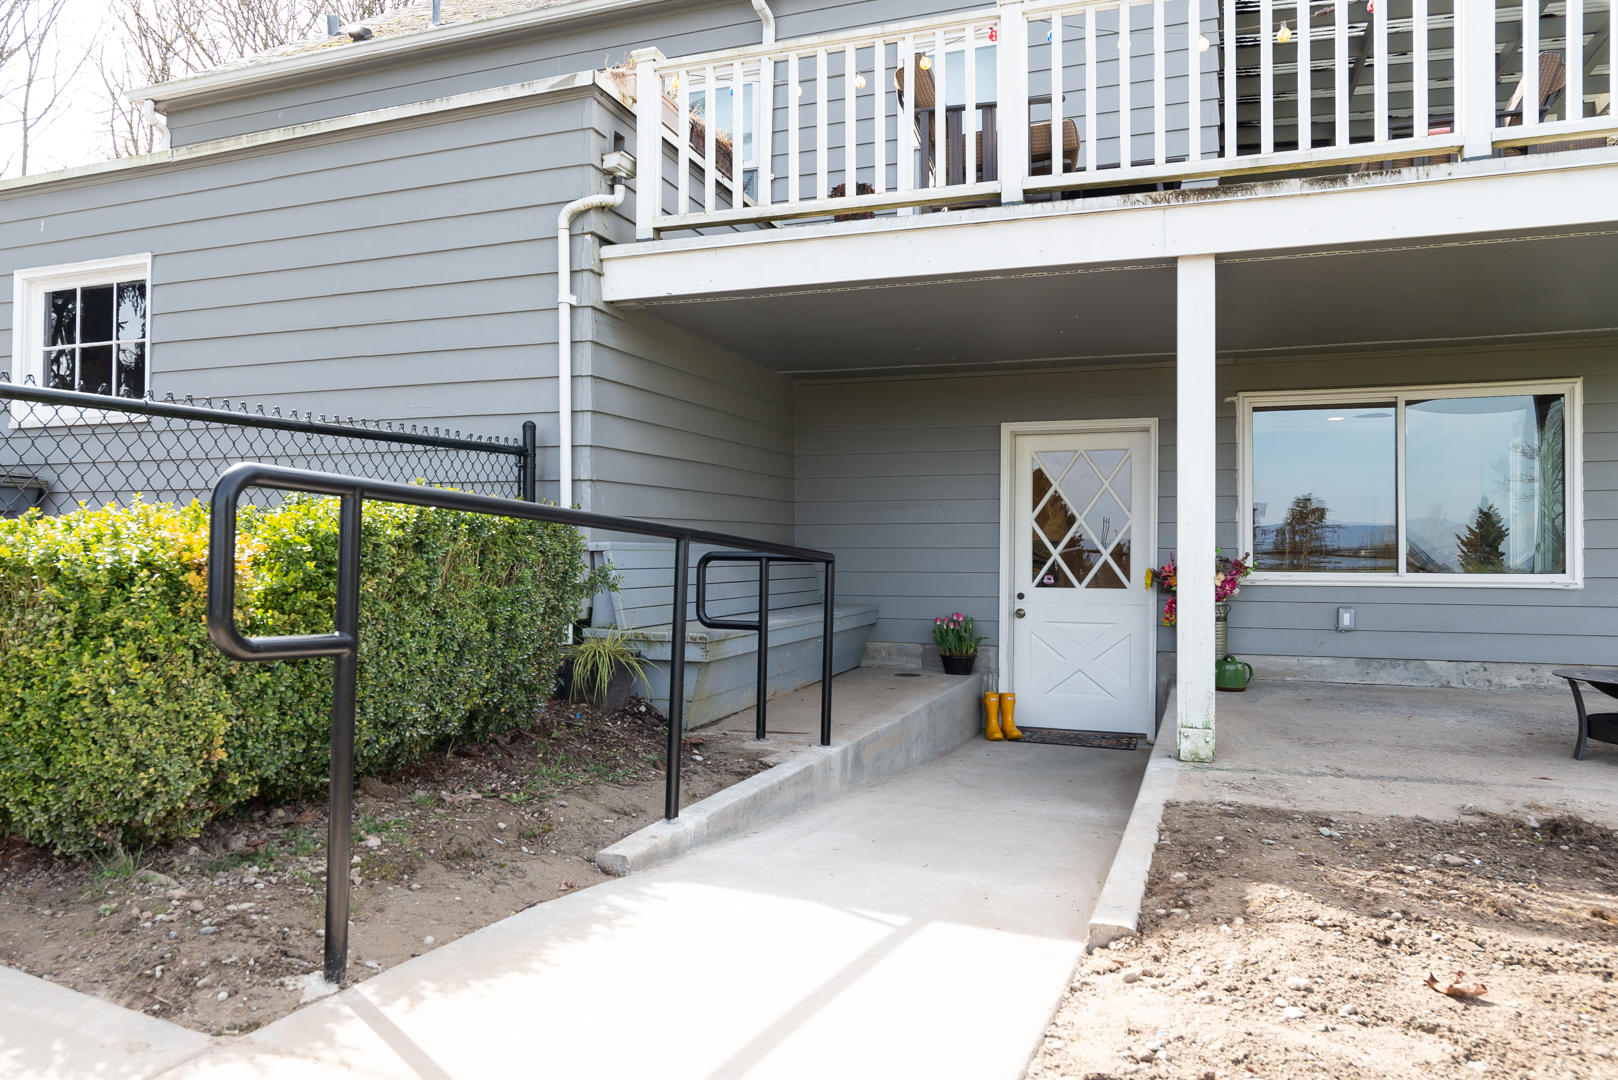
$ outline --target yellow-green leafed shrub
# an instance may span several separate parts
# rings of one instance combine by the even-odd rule
[[[193,834],[211,818],[260,794],[291,795],[323,791],[327,774],[332,660],[243,663],[226,659],[208,640],[205,623],[208,514],[203,506],[142,505],[0,521],[0,830],[67,853],[155,843]],[[364,515],[356,762],[362,774],[407,766],[435,746],[523,727],[549,690],[566,630],[582,599],[603,584],[586,576],[582,537],[569,527],[370,502]],[[294,499],[272,511],[243,510],[237,556],[238,624],[249,636],[327,631],[333,628],[338,529],[336,500]]]

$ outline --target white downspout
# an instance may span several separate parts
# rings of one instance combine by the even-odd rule
[[[156,109],[155,102],[151,99],[144,99],[141,108],[141,117],[145,123],[154,135],[153,151],[164,151],[170,149],[170,134],[168,129],[166,116]]]
[[[558,452],[559,506],[573,507],[572,350],[571,320],[573,307],[579,302],[571,289],[571,273],[570,228],[572,219],[580,213],[595,209],[616,208],[624,203],[627,193],[625,179],[634,173],[634,159],[621,151],[606,155],[602,165],[613,177],[612,193],[586,196],[568,203],[558,214],[557,227],[558,261],[557,279],[558,289]]]
[[[762,44],[773,44],[776,40],[776,33],[775,18],[766,0],[751,0],[752,5],[762,24]]]

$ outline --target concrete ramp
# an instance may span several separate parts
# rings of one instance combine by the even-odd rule
[[[973,737],[978,728],[983,688],[981,676],[958,677],[861,668],[834,679],[833,746],[819,747],[820,693],[818,685],[773,700],[766,706],[770,743],[780,749],[769,760],[773,767],[682,810],[677,821],[654,823],[597,854],[600,868],[620,876],[645,869],[675,855],[770,822],[852,786],[878,780],[952,750]],[[752,730],[755,722],[750,708],[719,722],[728,729]]]

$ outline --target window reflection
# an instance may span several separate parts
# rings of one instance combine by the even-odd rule
[[[146,394],[147,370],[147,284],[144,280],[48,291],[44,299],[45,344],[44,359],[45,383],[52,388],[136,398]]]
[[[1253,529],[1256,570],[1328,573],[1397,571],[1395,406],[1391,402],[1259,409],[1253,410]]]
[[[1406,454],[1408,569],[1412,573],[1523,574],[1565,572],[1564,399],[1560,394],[1410,400],[1406,406]]]

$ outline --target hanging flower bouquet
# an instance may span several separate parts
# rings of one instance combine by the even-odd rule
[[[1243,581],[1252,571],[1251,555],[1245,555],[1234,558],[1219,554],[1216,548],[1215,571],[1215,603],[1224,603],[1236,595]],[[1175,560],[1171,558],[1166,564],[1148,572],[1148,587],[1155,582],[1161,590],[1169,594],[1164,604],[1161,625],[1172,626],[1176,624],[1176,603],[1177,569]]]

